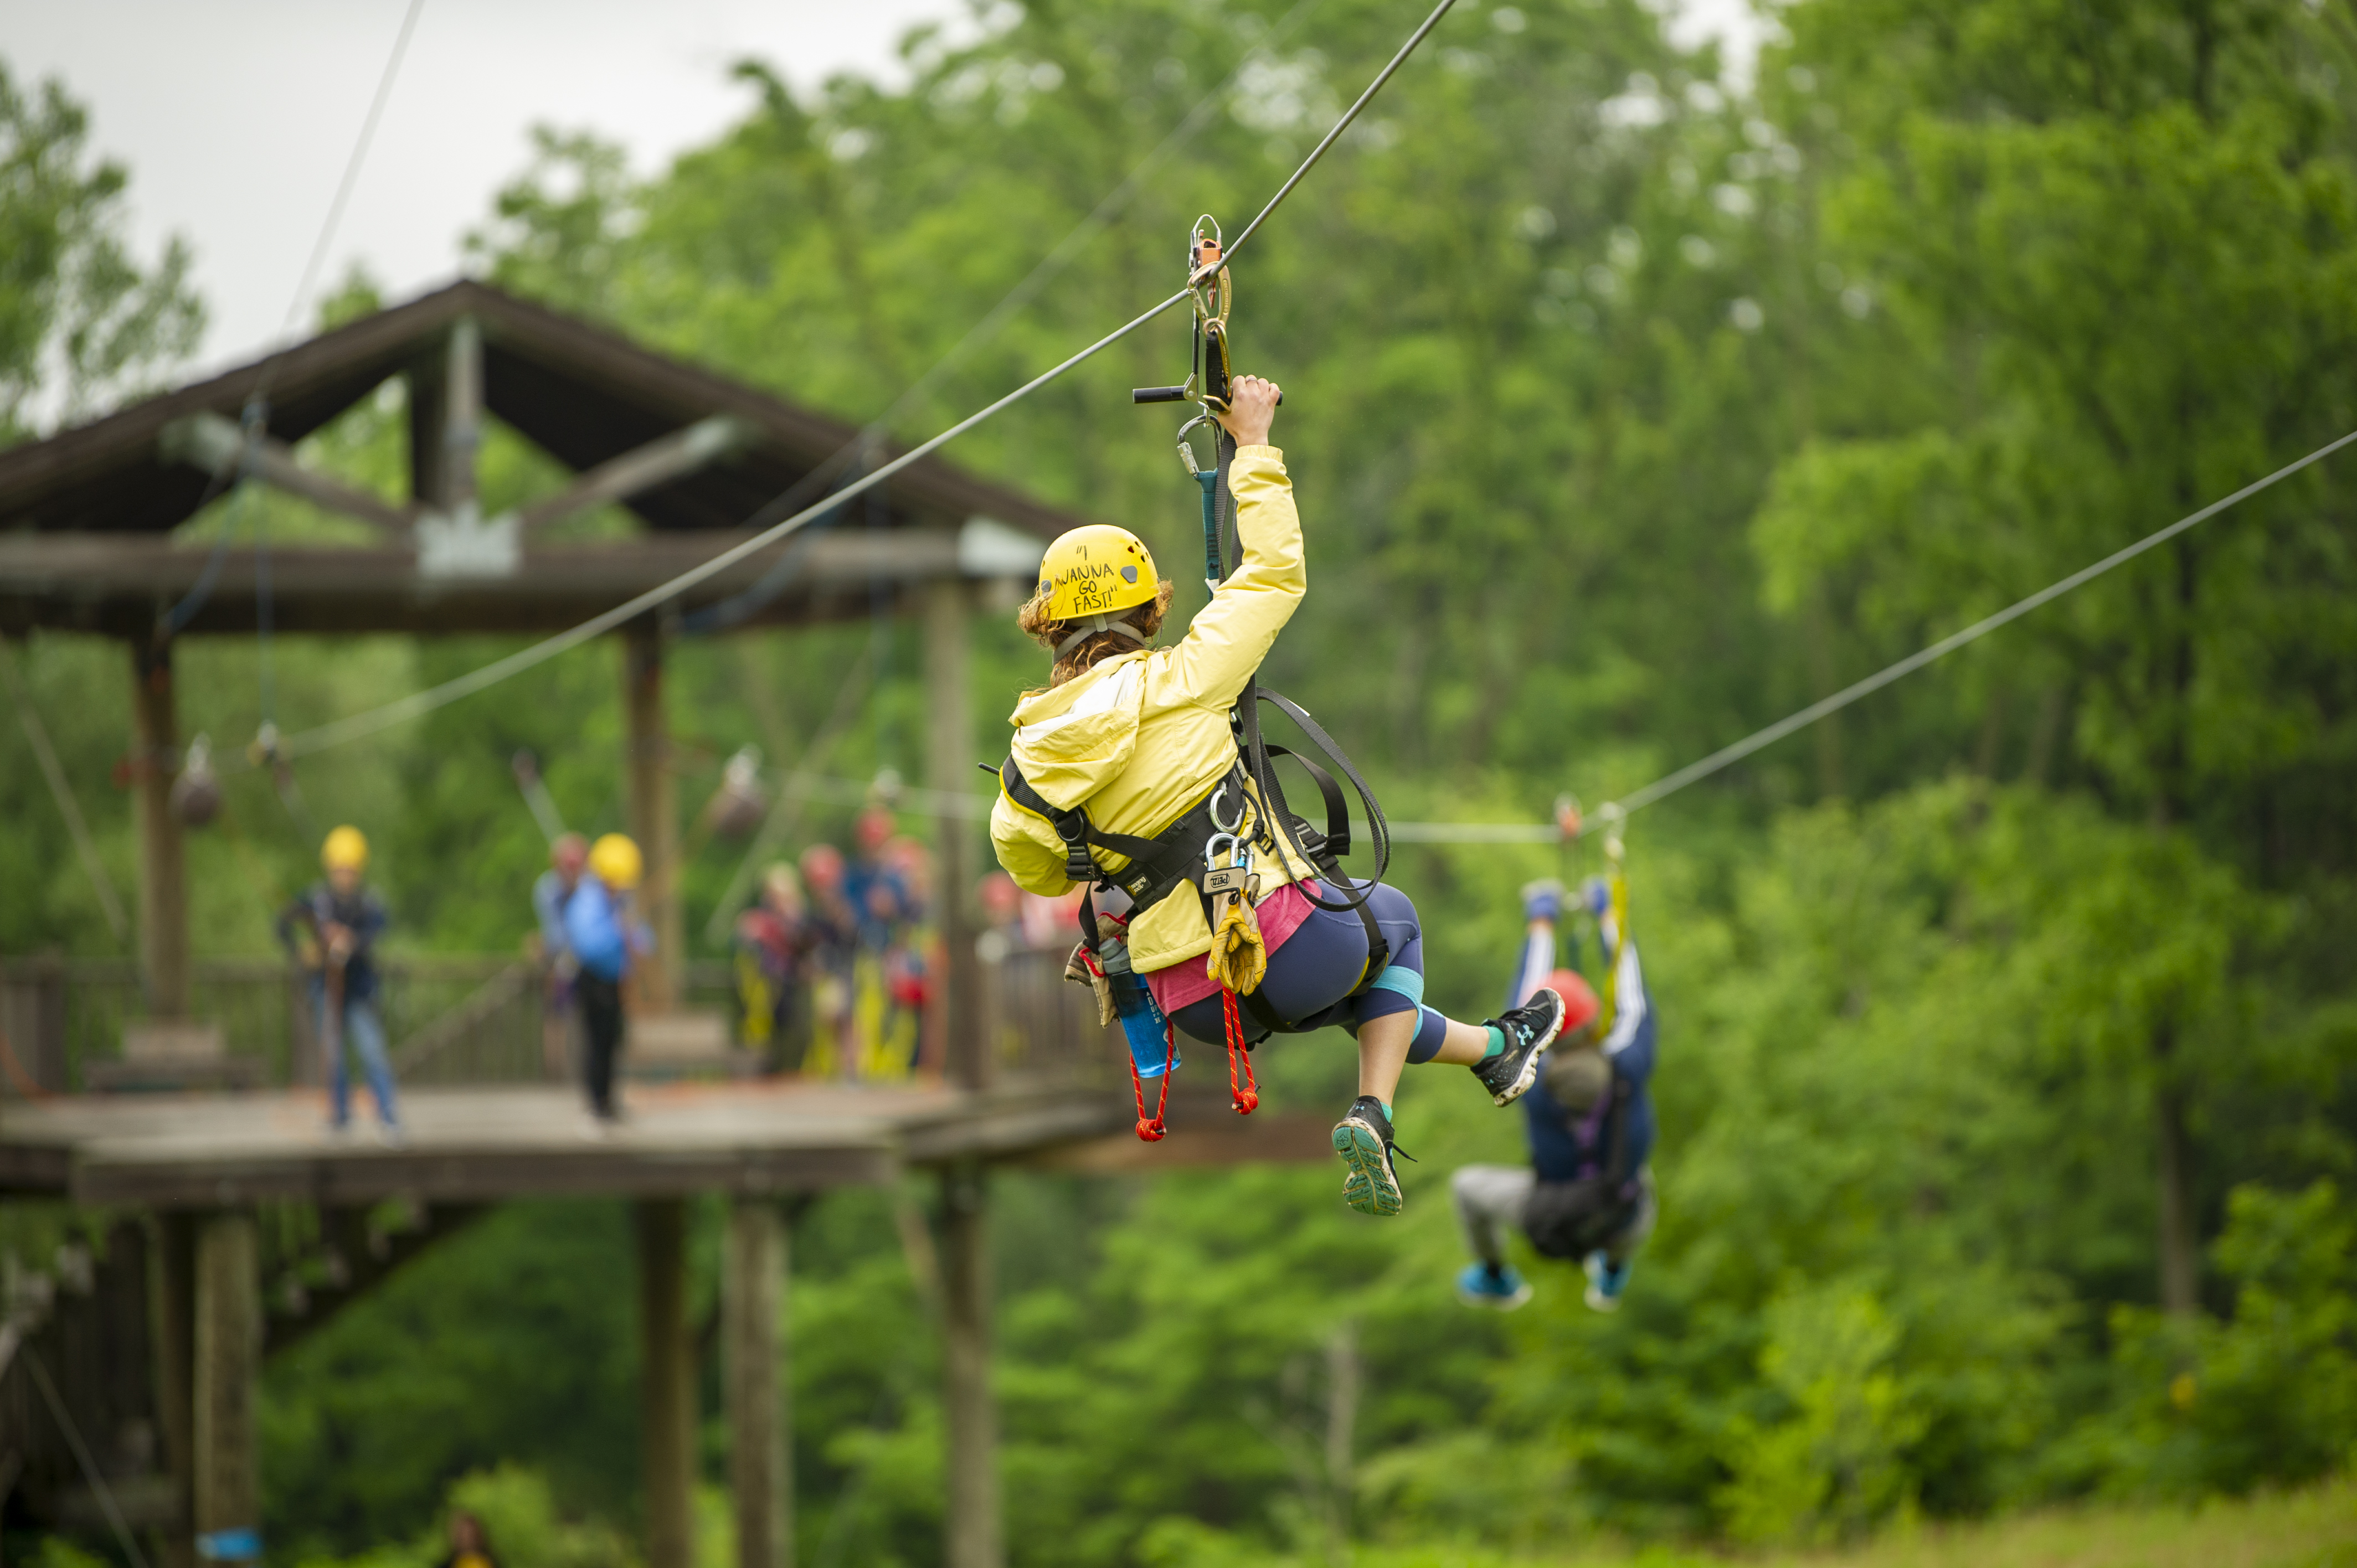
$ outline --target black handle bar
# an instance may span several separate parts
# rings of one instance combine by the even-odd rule
[[[1189,401],[1186,386],[1167,386],[1132,389],[1133,404],[1140,404],[1185,402]],[[1278,406],[1282,406],[1284,394],[1280,392],[1277,401]]]

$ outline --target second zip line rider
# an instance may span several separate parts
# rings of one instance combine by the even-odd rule
[[[1153,648],[1174,594],[1135,534],[1105,524],[1072,530],[1048,547],[1034,597],[1017,613],[1017,626],[1053,654],[1049,685],[1027,693],[1014,711],[1012,752],[990,824],[997,859],[1019,886],[1040,896],[1060,897],[1084,876],[1109,881],[1136,864],[1176,870],[1121,879],[1144,888],[1126,921],[1127,958],[1178,1034],[1217,1046],[1236,1014],[1205,962],[1214,939],[1201,882],[1186,877],[1236,807],[1222,792],[1247,793],[1229,714],[1307,590],[1304,538],[1280,451],[1267,444],[1279,391],[1261,377],[1236,377],[1222,423],[1237,444],[1229,473],[1243,560],[1175,645]],[[1527,1090],[1563,1020],[1563,1001],[1550,989],[1483,1026],[1455,1021],[1425,1005],[1421,928],[1410,899],[1384,883],[1321,887],[1315,870],[1274,834],[1247,839],[1266,969],[1254,993],[1249,1039],[1266,1038],[1272,1016],[1293,1033],[1332,1024],[1356,1036],[1359,1093],[1334,1131],[1333,1144],[1346,1164],[1345,1202],[1369,1215],[1397,1215],[1404,1202],[1394,1166],[1393,1101],[1405,1066],[1437,1062],[1467,1066],[1500,1106]]]

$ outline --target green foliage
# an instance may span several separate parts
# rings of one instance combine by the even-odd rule
[[[183,242],[172,240],[152,271],[143,268],[124,243],[126,172],[116,163],[88,160],[88,114],[54,79],[27,89],[0,63],[0,446],[27,437],[37,417],[84,418],[111,399],[143,388],[194,347],[203,327],[203,311],[187,285],[189,254]]]
[[[2221,1270],[2239,1283],[2231,1319],[2172,1322],[2148,1311],[2121,1306],[2113,1316],[2123,1405],[2098,1440],[2110,1441],[2114,1484],[2119,1490],[2182,1494],[2218,1490],[2240,1493],[2268,1481],[2314,1477],[2357,1459],[2357,1227],[2333,1182],[2319,1181],[2302,1193],[2285,1194],[2253,1186],[2236,1189],[2215,1255]]]
[[[1131,1184],[1004,1175],[994,1202],[1009,1542],[1023,1565],[1541,1560],[1682,1540],[1811,1552],[1895,1530],[1889,1561],[2048,1561],[2067,1520],[1951,1559],[1934,1523],[2093,1492],[2189,1497],[2328,1473],[2352,1453],[2352,1232],[2335,1200],[2357,1176],[2357,735],[2349,481],[2329,463],[1636,822],[1634,918],[1662,1020],[1660,1223],[1621,1313],[1588,1313],[1571,1273],[1529,1260],[1539,1299],[1507,1320],[1458,1308],[1448,1170],[1523,1157],[1519,1128],[1449,1072],[1415,1072],[1399,1098],[1408,1213],[1386,1227],[1340,1210],[1329,1170],[1253,1169]],[[1365,761],[1399,818],[1531,819],[1562,789],[1609,799],[2099,557],[2357,425],[2357,67],[2338,14],[2230,1],[1805,0],[1740,90],[1633,0],[1467,5],[1246,252],[1237,274],[1241,363],[1278,375],[1316,584],[1269,668]],[[739,122],[646,181],[592,133],[544,133],[469,247],[486,276],[839,415],[929,435],[1167,293],[1193,215],[1240,220],[1397,43],[1395,5],[1327,0],[1283,39],[1278,5],[1063,0],[994,10],[968,43],[911,34],[904,86],[844,77],[804,95],[748,64]],[[629,1245],[614,1208],[534,1204],[496,1217],[414,1265],[271,1369],[265,1436],[271,1537],[300,1558],[418,1541],[455,1485],[551,1562],[604,1560],[636,1508]],[[309,812],[367,826],[406,943],[506,949],[543,848],[505,769],[529,746],[576,826],[620,823],[619,728],[610,654],[579,654],[301,770]],[[933,1561],[942,1489],[936,1327],[901,1245],[914,1193],[830,1195],[797,1221],[789,1329],[801,1563]],[[667,668],[687,802],[748,738],[781,767],[914,772],[929,703],[904,629],[856,626],[677,645]],[[1194,558],[1192,497],[1125,387],[1172,380],[1184,334],[1160,322],[963,441],[956,458]],[[1435,1004],[1479,1018],[1504,979],[1522,880],[1591,868],[1582,854],[1409,848],[1393,872],[1421,908]],[[43,637],[24,662],[111,868],[129,885],[128,812],[102,782],[126,731],[120,652]],[[258,776],[231,777],[229,834],[190,847],[205,950],[255,950],[272,891],[307,874],[314,845]],[[474,667],[511,644],[278,641],[274,717],[298,728]],[[57,834],[0,834],[0,946],[101,947],[94,904]],[[241,740],[264,717],[258,649],[183,649],[186,726]],[[2197,1313],[2160,1315],[2158,1164],[2176,1128],[2193,1239],[2219,1238]],[[1215,86],[1243,74],[995,338],[967,332]],[[406,418],[388,395],[315,435],[306,456],[397,494]],[[1273,1105],[1324,1110],[1348,1090],[1348,1048],[1328,1036],[1263,1052]],[[347,525],[269,497],[218,506],[190,527],[327,541]],[[483,456],[486,504],[514,505],[561,481],[549,457],[495,428]],[[979,711],[1003,713],[1038,657],[999,621],[977,633]],[[2216,1538],[2175,1514],[2101,1524],[2159,1562]],[[721,846],[693,841],[683,891],[699,930],[734,866]],[[28,758],[0,751],[0,810],[48,821]]]
[[[381,1287],[364,1304],[269,1364],[261,1438],[272,1494],[268,1530],[274,1546],[295,1556],[328,1556],[414,1536],[449,1483],[522,1455],[570,1505],[615,1520],[612,1501],[636,1492],[634,1288],[626,1217],[615,1205],[519,1205],[494,1214]],[[505,1505],[529,1516],[536,1493],[522,1485]]]

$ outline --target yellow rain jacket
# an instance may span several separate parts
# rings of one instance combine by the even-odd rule
[[[1060,811],[1084,806],[1099,831],[1152,838],[1208,796],[1236,762],[1228,713],[1307,591],[1303,538],[1280,452],[1271,446],[1239,447],[1229,471],[1243,560],[1175,646],[1135,651],[1103,660],[1063,685],[1028,695],[1013,711],[1013,758],[1029,785]],[[1064,846],[1049,822],[1015,804],[1002,789],[991,817],[992,840],[1000,863],[1020,886],[1050,897],[1069,890]],[[1212,942],[1198,892],[1186,884],[1133,918],[1128,940],[1133,964],[1143,972],[1206,954]],[[1256,847],[1253,853],[1264,896],[1312,870],[1289,854],[1283,864]],[[1100,863],[1118,871],[1126,859],[1109,854]]]

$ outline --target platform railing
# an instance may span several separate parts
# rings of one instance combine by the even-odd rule
[[[520,1083],[565,1076],[544,1040],[544,979],[530,962],[500,955],[390,955],[379,961],[383,1021],[398,1076],[413,1084]],[[146,1014],[135,962],[127,958],[0,956],[0,1096],[71,1093],[124,1084],[124,1028]],[[1064,952],[985,943],[976,1000],[981,1033],[999,1077],[1111,1083],[1122,1071],[1119,1036],[1098,1026],[1092,994],[1062,980]],[[217,1026],[227,1070],[188,1081],[278,1087],[317,1084],[324,1074],[306,981],[280,960],[201,959],[193,965],[190,1012],[196,1021]],[[683,1004],[736,1020],[737,1005],[730,965],[703,961],[684,966]],[[766,1069],[797,1066],[803,1043],[791,1031],[781,1048],[745,1063]],[[183,1083],[167,1072],[158,1085]]]

